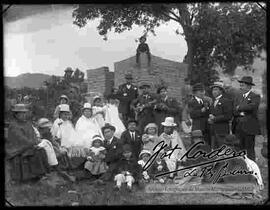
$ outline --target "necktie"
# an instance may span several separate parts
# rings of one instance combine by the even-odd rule
[[[132,134],[131,137],[132,135],[132,140],[135,141],[135,139],[134,132],[130,133]]]

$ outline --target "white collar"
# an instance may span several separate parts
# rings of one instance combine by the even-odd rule
[[[127,86],[128,90],[131,86],[131,84],[126,84],[126,88]]]
[[[200,103],[201,102],[202,102],[204,101],[200,98],[196,96],[194,96],[196,100]]]
[[[112,140],[113,140],[114,136],[112,138],[107,141],[111,144]]]
[[[222,96],[222,94],[217,97],[215,99],[217,102]]]
[[[246,98],[252,90],[250,89],[247,93],[246,93],[242,95]]]
[[[164,99],[163,97],[163,101],[166,101],[168,98],[167,94]]]

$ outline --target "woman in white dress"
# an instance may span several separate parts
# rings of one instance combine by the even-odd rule
[[[105,112],[106,108],[107,107],[103,106],[102,101],[100,96],[95,96],[93,99],[93,104],[92,108],[93,120],[99,125],[100,129],[105,125]]]
[[[103,139],[103,135],[101,130],[99,126],[92,116],[92,108],[90,103],[85,103],[83,107],[82,114],[82,115],[78,120],[75,127],[77,134],[78,132],[79,137],[81,140],[81,146],[83,146],[85,148],[90,148],[91,146],[91,141],[94,135],[100,135]]]
[[[108,102],[106,106],[105,113],[105,122],[110,124],[114,126],[116,128],[114,136],[118,138],[120,138],[122,133],[126,130],[126,128],[121,120],[119,116],[118,105],[119,107],[119,101],[115,96],[111,95],[112,96],[108,96]]]
[[[61,104],[59,108],[59,118],[58,118],[55,120],[51,129],[52,136],[55,138],[60,140],[60,145],[67,148],[78,144],[80,143],[80,139],[79,139],[72,123],[69,119],[70,119],[70,110],[69,105],[65,104]]]

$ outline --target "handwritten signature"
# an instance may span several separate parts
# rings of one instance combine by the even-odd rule
[[[210,160],[203,162],[186,167],[181,168],[176,170],[162,173],[155,175],[155,177],[158,177],[173,173],[180,171],[184,171],[188,169],[194,169],[190,172],[186,172],[187,176],[194,176],[194,173],[198,177],[198,173],[196,173],[194,168],[201,168],[202,172],[200,176],[207,175],[211,177],[215,175],[212,172],[214,165],[213,163],[223,162],[223,161],[239,157],[243,157],[247,154],[245,150],[236,152],[229,147],[224,145],[210,152],[207,152],[203,150],[198,149],[197,147],[205,142],[201,141],[192,145],[182,156],[179,160],[183,160],[184,158],[194,160],[200,158],[204,158]],[[160,154],[160,159],[171,158],[172,154],[177,150],[183,149],[177,145],[173,148],[168,148],[168,145],[164,141],[160,141],[153,149],[154,153],[153,153],[144,166],[142,170],[147,170]],[[228,166],[227,162],[223,167],[221,167],[214,180],[213,179],[213,183],[217,183],[218,179],[225,176],[234,175],[238,173],[242,173],[249,174],[249,172],[243,170],[241,171],[236,171],[227,173],[226,170]],[[158,150],[155,152],[156,148]],[[204,167],[200,167],[201,166],[206,166]]]

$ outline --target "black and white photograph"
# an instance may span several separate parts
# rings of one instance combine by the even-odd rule
[[[4,126],[4,142],[5,207],[28,206],[82,206],[179,205],[269,205],[267,111],[267,2],[237,2],[136,3],[42,4],[2,4],[3,38]]]

